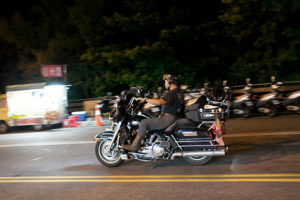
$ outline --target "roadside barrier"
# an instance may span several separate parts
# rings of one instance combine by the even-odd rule
[[[69,116],[68,119],[64,120],[63,122],[63,126],[64,128],[71,127],[76,127],[80,125],[81,124],[77,122],[77,118],[80,116],[76,115],[73,115],[75,116]]]

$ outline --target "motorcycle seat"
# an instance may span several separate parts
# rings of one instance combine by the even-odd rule
[[[175,128],[187,126],[195,126],[195,123],[188,119],[184,118],[180,119],[178,119],[172,124],[163,131],[166,132],[173,132],[171,131],[175,130]]]

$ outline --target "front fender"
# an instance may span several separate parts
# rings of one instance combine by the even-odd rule
[[[114,133],[113,131],[105,131],[101,133],[96,135],[93,140],[97,142],[103,141],[104,140],[108,138],[112,138]]]

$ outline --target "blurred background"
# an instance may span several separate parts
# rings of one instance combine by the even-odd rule
[[[78,0],[1,0],[0,11],[0,168],[1,199],[121,199],[161,199],[166,196],[170,199],[220,199],[266,199],[270,200],[299,199],[300,163],[300,24],[297,20],[300,12],[300,0]],[[162,161],[148,163],[130,160],[117,169],[108,169],[100,164],[94,153],[100,151],[92,140],[95,135],[111,129],[114,124],[108,117],[126,91],[135,86],[143,86],[146,97],[159,97],[165,88],[161,78],[166,71],[178,75],[180,85],[187,101],[204,97],[228,103],[229,108],[218,110],[221,120],[228,118],[224,141],[229,150],[225,157],[216,157],[212,162],[200,167],[188,165],[181,159],[172,162]],[[160,115],[160,107],[146,104],[143,113],[153,117]],[[211,118],[213,113],[198,107],[193,112],[194,116]]]
[[[214,0],[202,2],[187,0],[183,1],[175,0],[166,1],[152,0],[82,0],[29,0],[22,2],[11,0],[2,4],[0,10],[0,93],[4,93],[7,85],[44,82],[63,82],[71,86],[68,92],[68,98],[72,100],[105,96],[109,91],[116,95],[132,86],[141,85],[150,90],[156,91],[160,84],[161,77],[164,72],[173,72],[180,75],[181,84],[186,85],[190,88],[201,88],[205,82],[210,82],[212,86],[222,85],[222,80],[227,80],[230,86],[245,84],[245,78],[251,78],[251,83],[270,83],[270,76],[275,76],[280,81],[300,81],[300,69],[299,65],[300,51],[300,27],[296,19],[300,9],[300,0],[249,0],[245,1],[225,0]],[[41,75],[41,65],[65,65],[63,78],[46,77]]]

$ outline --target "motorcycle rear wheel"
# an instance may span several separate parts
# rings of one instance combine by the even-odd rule
[[[209,162],[212,158],[212,156],[187,156],[189,157],[184,157],[184,160],[188,163],[192,165],[203,165]]]
[[[109,139],[99,142],[96,143],[95,151],[97,159],[105,166],[110,168],[112,167],[116,167],[122,164],[124,160],[122,160],[120,156],[120,152],[113,150],[110,152],[108,151],[108,147],[111,141],[111,139]]]

